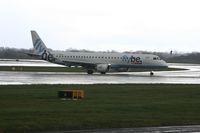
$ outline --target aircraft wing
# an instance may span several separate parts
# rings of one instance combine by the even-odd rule
[[[63,61],[64,65],[69,66],[82,66],[88,68],[95,68],[96,66],[97,65],[93,63],[79,62],[67,61]]]
[[[26,53],[24,52],[22,53],[30,56],[33,57],[40,57],[42,56],[37,54],[31,53]]]

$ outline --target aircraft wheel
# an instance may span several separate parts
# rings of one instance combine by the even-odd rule
[[[94,71],[92,70],[87,70],[88,75],[89,74],[93,74]]]
[[[150,76],[153,76],[154,74],[154,72],[152,70],[150,73]]]
[[[106,74],[106,72],[101,72],[101,74]]]

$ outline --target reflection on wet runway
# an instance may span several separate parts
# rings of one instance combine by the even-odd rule
[[[148,72],[127,72],[113,73],[109,73],[105,75],[98,74],[98,73],[91,75],[87,75],[86,73],[58,72],[8,72],[4,71],[0,72],[0,83],[1,85],[12,84],[104,84],[102,83],[111,84],[124,84],[131,83],[146,84],[153,83],[151,84],[157,83],[186,84],[199,84],[200,82],[200,65],[190,64],[180,64],[172,63],[168,65],[173,68],[181,68],[188,69],[190,70],[174,71],[168,71],[156,72],[155,71],[154,76],[150,76]],[[46,62],[42,63],[38,65],[53,65],[51,64],[46,64]],[[32,63],[30,63],[34,66],[39,64],[37,63]]]
[[[46,61],[42,60],[35,60],[19,59],[15,59],[17,60],[11,59],[0,59],[0,66],[39,66],[46,67],[44,66],[51,67],[56,67],[61,66],[59,67],[64,67],[64,66],[56,64],[50,63]]]

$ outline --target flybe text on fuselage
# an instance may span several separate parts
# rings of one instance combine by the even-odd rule
[[[129,56],[126,55],[122,56],[122,62],[126,62],[125,63],[127,62],[127,64],[142,64],[142,61],[140,57],[136,57],[132,56],[128,57]]]

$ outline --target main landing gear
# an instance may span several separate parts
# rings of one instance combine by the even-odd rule
[[[93,74],[95,72],[92,70],[87,70],[88,75],[89,74]]]
[[[101,74],[106,74],[106,72],[101,72]]]
[[[87,73],[90,75],[94,73],[94,70],[90,70],[92,69],[88,70],[87,69]],[[102,74],[106,74],[106,72],[99,72]]]

